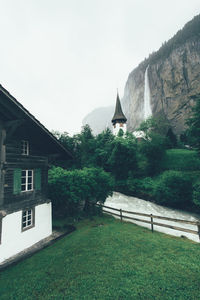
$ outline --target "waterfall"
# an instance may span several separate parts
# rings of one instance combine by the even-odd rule
[[[145,71],[145,75],[144,92],[144,120],[145,120],[151,116],[152,116],[152,113],[150,101],[150,92],[149,83],[148,72],[149,64]]]

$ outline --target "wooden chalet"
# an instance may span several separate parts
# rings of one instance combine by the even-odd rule
[[[7,259],[47,237],[52,234],[52,224],[51,201],[47,196],[48,165],[51,160],[57,157],[61,157],[65,159],[72,159],[71,155],[43,125],[29,112],[5,89],[0,84],[0,263],[2,263]]]

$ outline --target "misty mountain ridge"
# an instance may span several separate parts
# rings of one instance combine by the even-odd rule
[[[108,107],[102,107],[94,109],[94,110],[87,115],[86,116],[83,120],[82,123],[84,125],[88,124],[91,128],[92,129],[94,134],[97,134],[108,128],[112,129],[112,125],[111,120],[113,116],[114,112],[114,106],[110,106]]]

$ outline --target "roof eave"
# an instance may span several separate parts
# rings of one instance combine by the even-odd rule
[[[22,104],[18,102],[18,100],[11,95],[1,84],[0,86],[0,91],[6,95],[21,111],[37,125],[40,129],[46,133],[57,146],[69,156],[72,158],[74,158],[73,157],[69,151],[61,144],[59,142],[48,129],[37,120]]]

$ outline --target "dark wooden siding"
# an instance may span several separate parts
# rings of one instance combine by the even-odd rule
[[[5,146],[4,144],[5,140],[6,132],[1,123],[0,121],[0,207],[2,206],[4,199],[4,173],[5,155]]]
[[[1,241],[2,231],[2,219],[0,215],[0,243],[1,245]]]
[[[0,207],[0,209],[4,209],[8,212],[12,212],[21,209],[26,209],[27,207],[42,203],[47,202],[47,193],[48,171],[48,158],[44,156],[36,156],[37,149],[33,148],[30,142],[30,155],[21,155],[21,137],[17,140],[18,139],[9,140],[6,144],[6,162],[4,165],[4,173],[5,171],[4,180],[4,199],[3,206]],[[41,190],[35,190],[35,185],[33,191],[20,192],[19,194],[14,194],[13,190],[14,182],[14,169],[29,170],[34,170],[41,169]]]
[[[41,150],[37,148],[37,147],[29,138],[22,136],[20,139],[16,137],[15,136],[13,140],[7,141],[6,146],[6,154],[7,156],[12,155],[13,157],[14,153],[16,155],[21,155],[21,141],[23,140],[27,140],[29,143],[29,155],[32,156],[43,156],[44,154]]]

